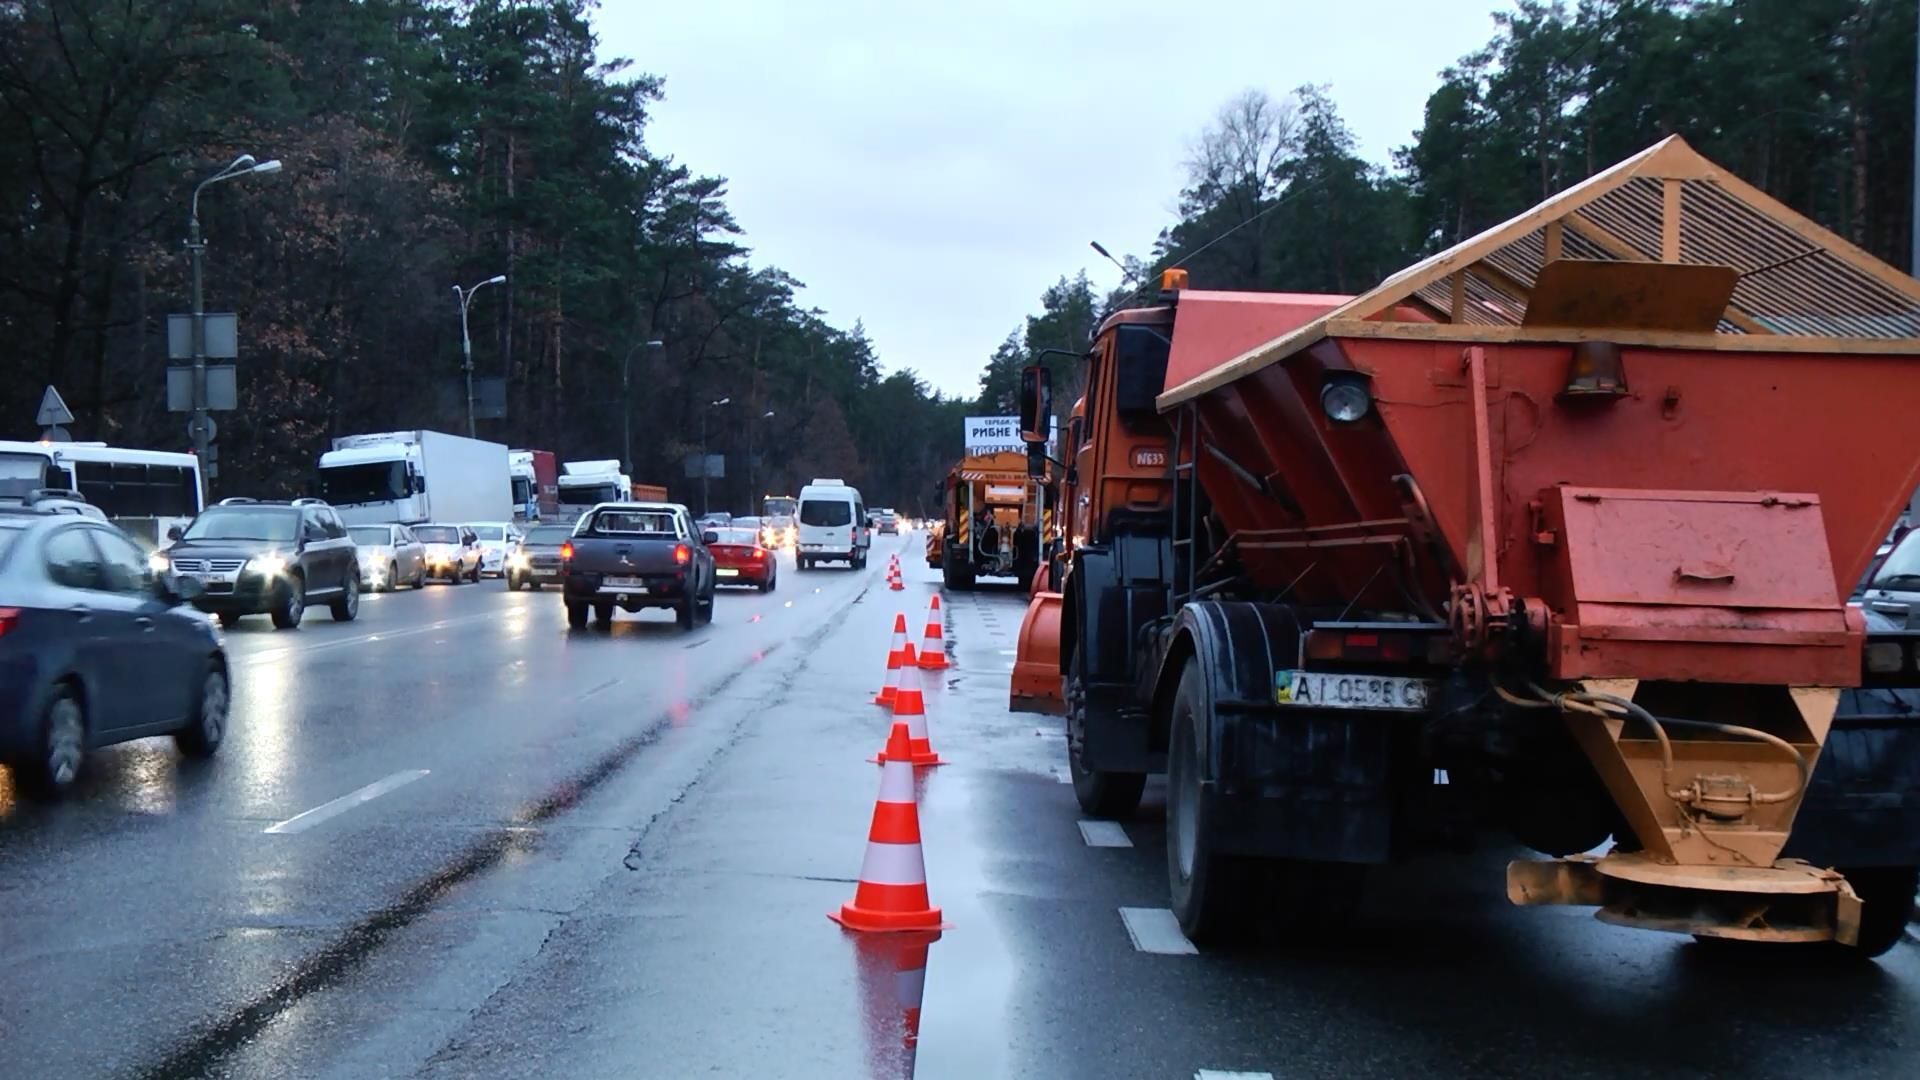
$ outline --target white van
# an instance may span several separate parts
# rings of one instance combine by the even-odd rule
[[[839,479],[817,479],[801,489],[796,517],[797,529],[796,555],[799,569],[806,570],[823,561],[845,561],[854,569],[865,568],[871,540],[866,508],[860,492]]]

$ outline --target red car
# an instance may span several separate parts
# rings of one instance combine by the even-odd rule
[[[763,592],[772,592],[776,586],[777,560],[773,551],[762,545],[758,531],[750,528],[721,527],[713,530],[717,537],[716,542],[707,545],[714,559],[717,585],[755,585]]]

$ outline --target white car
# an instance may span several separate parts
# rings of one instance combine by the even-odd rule
[[[478,542],[469,528],[462,525],[430,523],[410,527],[413,534],[424,546],[424,556],[429,576],[456,584],[464,580],[480,581],[482,556]]]
[[[479,543],[481,554],[481,572],[486,574],[505,578],[508,557],[524,536],[515,524],[508,522],[478,522],[465,524],[465,528],[473,533]]]

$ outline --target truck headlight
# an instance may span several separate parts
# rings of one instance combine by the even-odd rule
[[[286,560],[276,555],[258,555],[248,560],[245,569],[250,573],[267,577],[274,577],[280,575],[286,568]]]

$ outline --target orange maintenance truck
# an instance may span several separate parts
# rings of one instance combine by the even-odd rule
[[[1029,476],[1027,454],[1014,450],[969,455],[951,468],[938,492],[944,518],[928,540],[929,565],[942,570],[945,587],[960,590],[973,589],[979,577],[1009,577],[1028,587],[1050,549],[1054,528],[1054,489],[1049,476]]]
[[[1257,907],[1312,927],[1350,914],[1370,866],[1504,832],[1548,858],[1512,861],[1506,887],[1514,904],[1587,904],[1611,923],[1746,941],[1834,941],[1875,956],[1900,939],[1914,899],[1920,845],[1920,635],[1847,603],[1849,592],[1920,480],[1911,406],[1920,399],[1920,286],[1671,139],[1356,297],[1199,291],[1168,271],[1158,305],[1109,317],[1087,354],[1089,397],[1061,455],[1074,508],[1067,550],[1028,610],[1014,688],[1015,707],[1065,709],[1070,778],[1082,809],[1099,817],[1131,814],[1148,773],[1167,773],[1167,858],[1172,910],[1195,941],[1228,938]],[[1037,444],[1050,406],[1044,370],[1031,369],[1021,396],[1023,437]]]

